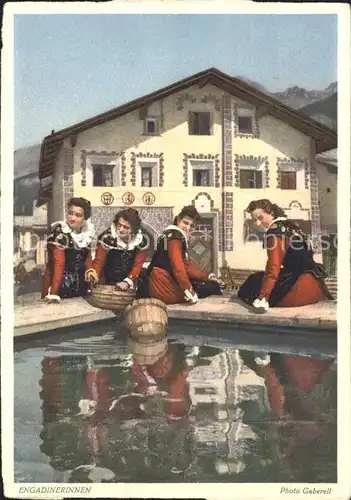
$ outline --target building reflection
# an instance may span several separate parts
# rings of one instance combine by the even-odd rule
[[[280,354],[254,353],[237,349],[218,349],[204,346],[191,348],[171,341],[167,349],[150,365],[141,364],[140,345],[137,355],[127,354],[116,345],[93,356],[76,356],[46,357],[42,362],[41,392],[43,424],[41,450],[49,457],[51,466],[57,471],[66,471],[66,481],[102,481],[107,480],[142,482],[197,480],[205,471],[210,480],[225,479],[228,475],[245,478],[245,474],[253,470],[280,467],[283,459],[290,469],[298,467],[295,457],[301,447],[325,436],[327,424],[335,424],[336,416],[329,407],[336,408],[335,393],[327,390],[326,377],[335,382],[335,361]]]

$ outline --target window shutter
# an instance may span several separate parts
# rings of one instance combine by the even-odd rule
[[[206,112],[200,112],[202,113],[198,113],[199,123],[199,134],[202,135],[210,135],[210,113]]]
[[[195,115],[197,115],[193,112],[189,112],[188,122],[189,130],[189,135],[194,135],[196,134],[195,127],[196,118]]]
[[[100,165],[92,165],[93,169],[93,185],[96,186],[102,186],[102,166]]]
[[[281,189],[296,189],[296,171],[294,170],[286,170],[284,169],[281,173]]]
[[[256,179],[256,188],[261,189],[262,187],[262,171],[256,171],[254,175],[255,175]]]
[[[250,171],[248,170],[240,169],[240,187],[243,188],[248,188],[251,186],[249,185]]]

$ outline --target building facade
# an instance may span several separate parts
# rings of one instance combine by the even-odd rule
[[[338,244],[337,243],[338,226],[337,221],[337,176],[338,170],[337,149],[336,149],[317,155],[317,171],[319,190],[319,199],[321,224],[322,240],[323,262],[327,270],[329,277],[334,279],[334,289],[336,285]],[[329,283],[329,288],[332,286]]]
[[[33,215],[14,215],[14,222],[13,230],[14,240],[14,252],[13,256],[14,262],[14,266],[17,266],[20,262],[24,262],[28,272],[35,267],[43,268],[45,266],[46,256],[47,215],[47,205],[36,207],[36,200],[34,200]]]
[[[239,269],[261,269],[267,259],[262,249],[262,235],[255,233],[245,209],[252,199],[268,198],[285,209],[289,217],[299,221],[311,235],[317,258],[321,260],[320,237],[321,233],[316,166],[316,153],[335,147],[336,139],[335,133],[272,99],[256,89],[215,69],[211,69],[193,76],[106,113],[53,134],[44,139],[40,163],[41,202],[50,200],[49,221],[62,220],[68,199],[72,196],[82,196],[90,200],[92,205],[92,219],[99,233],[110,225],[116,212],[124,206],[131,206],[139,211],[144,224],[144,229],[151,239],[156,239],[184,205],[194,204],[201,215],[200,224],[190,241],[190,254],[197,265],[203,269],[216,271],[224,265]]]

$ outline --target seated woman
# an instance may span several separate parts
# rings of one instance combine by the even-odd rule
[[[131,208],[127,208],[118,212],[110,228],[103,232],[99,237],[96,255],[91,268],[86,273],[86,279],[95,283],[99,282],[109,285],[115,285],[120,290],[135,289],[138,278],[147,255],[148,242],[140,229],[141,221],[137,211]]]
[[[186,206],[174,220],[174,225],[168,226],[158,241],[157,248],[149,268],[148,291],[150,297],[159,299],[168,304],[172,304],[185,302],[196,303],[198,298],[202,298],[212,295],[221,295],[219,283],[216,277],[213,273],[207,274],[197,269],[188,259],[187,251],[189,234],[194,228],[199,217],[199,215],[195,207],[191,206]]]
[[[85,273],[86,269],[90,268],[92,263],[90,247],[94,234],[94,225],[90,222],[91,212],[91,206],[89,201],[83,198],[72,198],[68,204],[68,211],[66,221],[56,222],[51,225],[52,231],[47,240],[48,261],[46,267],[43,278],[42,297],[50,301],[54,301],[58,302],[63,298],[68,298],[82,296],[87,292],[87,284],[85,281]]]
[[[313,253],[306,236],[297,225],[287,219],[285,213],[280,207],[265,199],[250,202],[247,209],[256,225],[263,228],[265,231],[263,247],[267,249],[268,258],[265,271],[254,273],[243,283],[238,292],[239,298],[253,306],[256,312],[264,312],[270,307],[294,307],[312,304],[327,298],[332,298],[328,291],[324,282],[326,275],[324,267],[313,260]]]

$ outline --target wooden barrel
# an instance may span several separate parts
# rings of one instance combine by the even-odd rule
[[[132,303],[135,297],[135,291],[131,290],[121,291],[116,289],[115,285],[97,285],[91,288],[91,293],[87,300],[92,306],[102,309],[106,309],[114,311],[123,311],[126,307]]]
[[[162,356],[166,354],[168,347],[168,343],[165,337],[161,340],[147,343],[140,343],[128,337],[128,348],[129,352],[133,355],[134,362],[138,364],[145,365],[152,365],[156,363]]]
[[[133,302],[134,303],[125,310],[124,327],[128,332],[131,338],[141,344],[146,343],[155,342],[162,339],[166,334],[168,323],[168,315],[166,305],[161,301],[157,299],[140,299]]]

